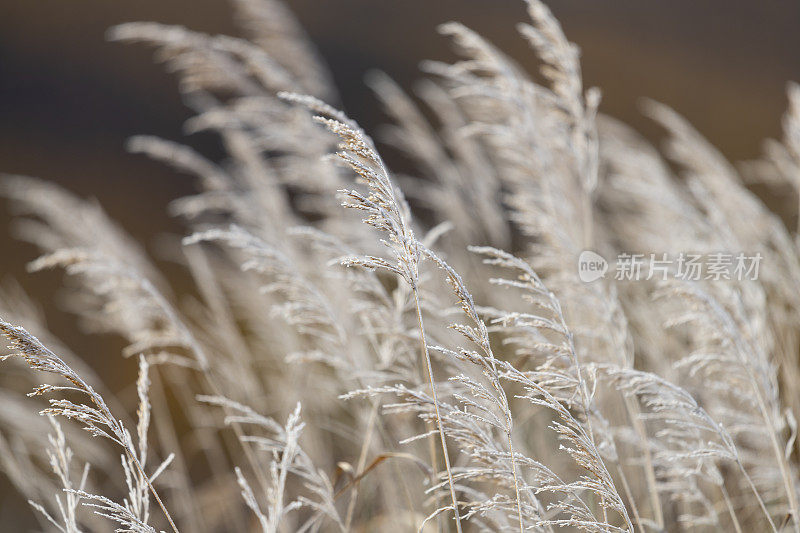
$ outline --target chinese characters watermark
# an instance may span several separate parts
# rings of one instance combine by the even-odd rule
[[[644,280],[665,281],[669,279],[678,279],[687,281],[714,280],[757,280],[761,261],[763,257],[760,253],[749,254],[745,253],[717,252],[703,254],[695,253],[681,253],[674,255],[663,253],[620,253],[612,265],[604,258],[595,252],[587,250],[581,253],[578,260],[578,273],[581,280],[588,283],[604,277],[608,275],[619,281],[635,281]]]

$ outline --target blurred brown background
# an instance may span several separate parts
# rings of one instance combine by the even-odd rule
[[[152,250],[159,233],[182,233],[181,225],[165,216],[165,203],[192,190],[191,179],[124,151],[124,139],[141,132],[181,140],[181,125],[191,114],[181,102],[174,78],[153,62],[151,48],[105,42],[104,33],[112,24],[140,19],[179,24],[201,31],[236,33],[226,0],[140,0],[133,2],[98,0],[0,0],[0,172],[25,174],[50,179],[82,195],[96,197],[115,219]],[[785,81],[800,79],[800,1],[676,0],[665,2],[634,0],[553,0],[549,3],[570,38],[582,48],[585,81],[603,89],[602,110],[653,136],[655,129],[638,113],[637,100],[644,95],[665,102],[684,115],[732,160],[758,156],[762,138],[780,136],[780,119],[785,107]],[[421,59],[450,57],[448,42],[434,31],[437,24],[456,19],[475,29],[529,68],[536,68],[533,56],[514,29],[515,23],[525,19],[524,4],[517,0],[331,0],[288,0],[332,70],[348,113],[372,131],[384,118],[362,80],[367,69],[381,68],[408,88],[418,76],[417,64]],[[94,362],[115,387],[129,381],[135,373],[118,370],[117,342],[82,336],[70,330],[72,322],[50,303],[62,279],[59,273],[24,275],[24,264],[35,256],[36,251],[9,238],[9,206],[0,200],[0,279],[13,277],[42,302],[55,333]],[[215,159],[222,155],[213,137],[195,136],[185,140]],[[7,502],[0,507],[0,523],[15,510]]]

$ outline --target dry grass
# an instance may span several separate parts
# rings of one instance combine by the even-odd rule
[[[543,3],[528,0],[530,23],[517,27],[541,64],[540,83],[478,34],[454,22],[441,26],[461,58],[453,64],[424,63],[428,76],[412,99],[382,73],[368,79],[394,121],[383,139],[415,162],[416,176],[394,176],[378,152],[378,146],[351,118],[324,102],[337,100],[329,76],[286,7],[274,0],[235,0],[247,39],[209,35],[152,23],[125,24],[109,31],[112,40],[147,43],[180,79],[185,98],[197,112],[186,129],[218,133],[228,153],[217,163],[175,142],[149,137],[132,138],[129,147],[197,177],[198,192],[169,206],[186,223],[188,235],[173,252],[194,284],[193,295],[177,299],[149,257],[96,205],[32,177],[4,176],[0,191],[20,213],[19,234],[43,250],[29,269],[64,268],[72,287],[68,302],[84,328],[117,334],[127,341],[122,357],[138,356],[137,408],[106,392],[99,377],[51,336],[25,295],[14,286],[0,292],[0,329],[33,373],[9,361],[0,383],[0,468],[29,503],[42,528],[62,531],[316,531],[441,530],[542,531],[799,531],[797,420],[800,409],[800,258],[795,229],[789,229],[748,190],[741,176],[800,191],[800,89],[791,85],[784,140],[767,142],[764,159],[733,167],[675,112],[654,102],[645,109],[666,130],[667,142],[660,152],[625,126],[598,114],[599,90],[583,87],[577,51]],[[762,256],[758,279],[615,279],[613,272],[589,284],[580,280],[576,263],[583,249],[603,254],[745,252]],[[51,436],[16,391],[43,378],[30,395],[47,397]]]

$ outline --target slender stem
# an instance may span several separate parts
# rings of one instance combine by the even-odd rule
[[[642,450],[644,457],[644,462],[643,467],[648,487],[648,491],[654,519],[659,529],[664,529],[664,520],[663,513],[656,482],[655,470],[653,464],[651,451],[647,441],[646,430],[642,421],[639,417],[639,411],[638,407],[630,398],[624,397],[623,400],[632,425],[642,443]],[[631,499],[631,505],[634,506],[635,502]]]
[[[632,493],[627,477],[621,464],[619,461],[615,461],[615,464],[619,473],[622,485],[627,497],[630,502],[633,515],[637,527],[641,533],[646,533]]]
[[[519,486],[514,454],[512,443],[510,412],[509,410],[508,432],[507,433],[511,464],[514,480],[515,492],[517,503],[517,508],[519,523],[520,533],[524,533],[524,527],[521,508],[521,503]]]
[[[119,444],[134,464],[139,474],[147,484],[149,489],[166,517],[174,533],[179,533],[178,529],[175,524],[170,514],[163,503],[138,459],[134,450],[129,443],[130,439],[126,437],[127,433],[120,422],[115,418],[107,406],[97,394],[93,390],[90,386],[81,380],[80,384],[83,391],[90,396],[91,400],[95,405],[103,414],[108,421],[109,427],[116,438],[112,439]],[[53,354],[55,358],[60,359]]]
[[[732,522],[737,533],[743,533],[741,526],[738,519],[736,515],[729,495],[723,483],[720,485],[720,489],[723,495],[723,497],[732,520]]]
[[[176,432],[176,425],[166,400],[164,389],[167,376],[162,374],[165,368],[160,365],[154,365],[153,370],[150,374],[152,384],[149,390],[153,413],[153,420],[160,449],[165,450],[172,450],[175,458],[171,464],[173,471],[178,473],[173,508],[180,507],[180,514],[183,518],[183,525],[191,531],[204,531],[208,529],[199,510],[196,499],[192,495],[191,486],[186,459],[181,449]],[[226,516],[233,524],[237,519],[237,515],[226,509]],[[243,523],[240,527],[244,528]]]
[[[131,459],[133,463],[136,467],[139,473],[147,484],[152,494],[166,517],[174,533],[180,533],[172,518],[159,496],[156,490],[150,481],[149,477],[146,475],[142,466],[132,451],[126,446],[124,448],[127,454]]]
[[[749,485],[757,500],[771,527],[774,533],[778,531],[766,507],[764,502],[757,489],[753,481],[747,472],[744,466],[741,462],[737,454],[735,460],[740,469]]]
[[[367,430],[360,454],[356,470],[357,473],[362,472],[366,463],[367,454],[370,446],[373,429],[376,419],[378,407],[376,403],[372,408],[367,425]],[[350,528],[354,512],[358,494],[358,485],[356,484],[353,489],[351,497],[348,505],[345,522],[345,531],[350,531]]]
[[[762,415],[769,426],[770,442],[778,464],[779,469],[781,473],[787,495],[790,512],[795,531],[800,531],[800,526],[798,522],[798,507],[795,490],[788,471],[783,451],[777,439],[774,429],[771,416],[759,386],[751,379],[751,383],[755,392],[757,401]],[[754,485],[751,479],[747,476],[748,480],[757,496],[758,496]],[[767,516],[774,530],[776,529],[771,518],[767,512]],[[759,496],[759,501],[766,514],[766,510]],[[744,467],[740,464],[744,472]]]
[[[422,351],[424,355],[427,369],[430,387],[436,415],[443,454],[445,466],[447,472],[454,513],[456,522],[456,528],[458,533],[462,531],[458,506],[446,442],[438,401],[433,373],[429,351],[425,335],[420,304],[416,285],[411,287],[414,297],[420,335]]]

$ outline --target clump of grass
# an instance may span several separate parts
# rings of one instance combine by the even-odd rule
[[[91,370],[49,335],[31,303],[16,286],[0,291],[0,313],[46,339],[52,350],[20,326],[0,320],[0,330],[35,374],[13,366],[1,379],[0,468],[27,499],[41,527],[70,533],[116,527],[118,531],[252,531],[485,530],[498,531],[799,531],[797,413],[800,408],[800,262],[796,235],[749,190],[739,173],[675,112],[652,102],[645,109],[668,132],[663,152],[611,118],[597,114],[600,92],[583,86],[578,53],[543,2],[527,0],[530,22],[517,28],[540,62],[542,84],[481,36],[456,22],[441,26],[461,58],[454,63],[425,62],[428,76],[413,99],[382,73],[368,78],[394,122],[384,138],[418,166],[416,177],[394,175],[378,151],[381,145],[331,103],[337,99],[329,74],[285,6],[273,0],[235,0],[245,38],[204,34],[154,23],[126,23],[109,31],[110,39],[154,46],[196,111],[186,129],[218,133],[228,153],[224,161],[211,161],[177,142],[143,136],[132,139],[128,147],[198,177],[198,192],[169,206],[186,223],[187,235],[174,250],[194,288],[190,297],[178,298],[146,253],[96,205],[46,182],[19,176],[3,176],[0,191],[20,213],[18,234],[43,250],[29,269],[64,268],[70,282],[69,305],[83,326],[125,338],[123,357],[139,357],[136,422],[129,422],[125,396],[108,393]],[[758,279],[661,279],[580,281],[576,264],[584,249],[612,255],[633,250],[666,253],[741,251],[762,256]],[[767,142],[764,159],[741,165],[746,177],[800,190],[800,92],[791,84],[784,140]],[[48,397],[52,431],[46,450],[42,425],[31,424],[31,408],[13,392],[42,372],[54,378],[31,395]]]

